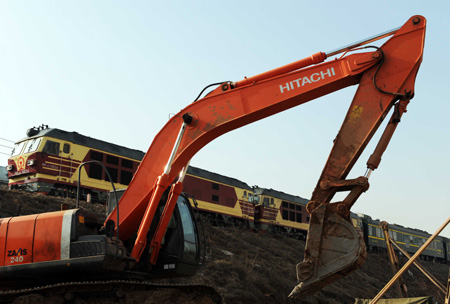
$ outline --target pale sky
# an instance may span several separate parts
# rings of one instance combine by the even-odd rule
[[[447,183],[450,123],[448,117],[450,106],[445,90],[450,84],[450,61],[448,57],[450,42],[449,1],[267,1],[24,1],[0,1],[0,94],[2,126],[0,130],[0,166],[6,166],[11,143],[3,139],[16,141],[24,137],[27,129],[41,124],[93,137],[143,151],[147,150],[153,138],[171,116],[193,101],[204,86],[214,82],[239,80],[303,58],[320,51],[326,52],[402,25],[413,15],[420,14],[428,19],[424,59],[416,80],[416,93],[384,156],[380,166],[370,177],[371,188],[353,206],[352,211],[368,214],[375,218],[433,232],[450,216],[448,201],[450,188]],[[353,86],[227,134],[207,146],[193,158],[191,165],[239,179],[251,185],[274,189],[309,199],[319,177],[356,88]],[[364,175],[366,161],[375,148],[373,144],[368,146],[348,178]],[[450,237],[450,227],[443,234]],[[380,131],[374,138],[374,143],[379,137]]]

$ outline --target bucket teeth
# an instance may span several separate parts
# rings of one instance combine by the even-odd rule
[[[311,214],[311,219],[305,251],[304,261],[297,265],[297,279],[302,282],[294,288],[289,297],[293,298],[304,297],[314,293],[331,283],[359,268],[363,265],[367,254],[364,242],[360,234],[352,225],[350,219],[345,218],[336,212],[334,208],[330,208],[330,204],[323,204],[314,210]]]

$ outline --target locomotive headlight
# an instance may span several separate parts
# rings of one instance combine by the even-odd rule
[[[14,165],[9,165],[6,167],[7,171],[12,171],[14,167],[12,166]]]
[[[28,166],[34,166],[36,164],[36,160],[34,159],[30,159],[32,160],[28,160],[27,163]]]

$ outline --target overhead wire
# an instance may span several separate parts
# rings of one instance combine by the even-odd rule
[[[14,141],[3,138],[0,137],[0,140],[8,141],[9,142],[14,143]]]

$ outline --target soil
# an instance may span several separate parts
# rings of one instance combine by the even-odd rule
[[[383,254],[369,253],[366,262],[362,268],[326,287],[314,295],[301,299],[289,299],[287,296],[296,284],[295,265],[303,260],[305,242],[277,234],[255,234],[245,228],[229,227],[216,227],[204,222],[204,227],[207,244],[207,251],[205,263],[200,266],[196,275],[190,278],[165,280],[161,283],[181,283],[213,286],[222,296],[225,303],[354,303],[356,298],[374,298],[392,277],[387,256]],[[15,303],[149,303],[214,303],[211,298],[202,294],[174,289],[152,290],[126,293],[119,296],[102,299],[86,296],[68,300],[63,298],[45,298],[40,295],[29,295],[16,299]],[[72,200],[0,189],[0,218],[5,217],[46,212],[61,209],[61,204],[66,204],[70,208],[75,207],[76,202]],[[423,296],[433,296],[438,303],[444,303],[444,295],[413,265],[403,276],[410,297]],[[449,265],[423,261],[419,261],[423,267],[435,276],[442,284],[447,285]],[[92,210],[104,218],[105,209],[103,205],[80,202],[81,207]],[[392,288],[386,293],[385,298],[397,298],[396,290]],[[401,266],[407,261],[400,256]]]

